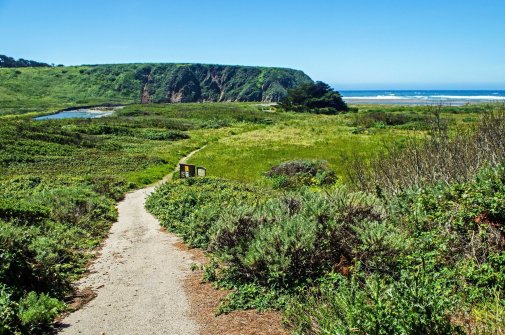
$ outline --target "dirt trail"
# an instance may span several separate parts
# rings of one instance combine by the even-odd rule
[[[128,194],[118,205],[119,216],[117,221],[112,227],[99,257],[92,266],[90,275],[78,282],[79,289],[90,288],[97,293],[97,297],[84,307],[62,319],[60,334],[112,335],[117,334],[171,334],[190,335],[199,333],[198,325],[190,317],[188,298],[183,288],[184,279],[189,272],[191,260],[191,254],[174,246],[179,240],[173,235],[161,231],[159,222],[143,207],[147,196],[153,192],[155,185]],[[201,147],[181,160],[182,162],[201,149]],[[171,179],[169,175],[162,182]]]

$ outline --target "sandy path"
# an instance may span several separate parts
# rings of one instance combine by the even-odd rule
[[[118,204],[119,218],[111,229],[100,256],[91,267],[91,274],[77,283],[80,289],[90,287],[97,293],[97,297],[84,307],[63,319],[60,334],[112,335],[117,334],[174,334],[187,335],[198,334],[198,326],[190,317],[188,300],[183,288],[183,281],[189,270],[192,255],[178,248],[174,245],[178,240],[175,236],[161,231],[158,220],[145,210],[144,204],[148,195],[153,192],[155,186],[151,186],[126,195],[125,199]],[[197,152],[198,150],[183,158],[181,162]]]

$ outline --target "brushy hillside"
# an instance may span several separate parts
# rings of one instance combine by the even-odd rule
[[[287,95],[287,89],[313,81],[301,71],[291,69],[237,66],[190,64],[119,64],[71,67],[63,67],[0,69],[0,114],[42,111],[46,111],[51,107],[68,107],[78,105],[143,103],[151,103],[248,101],[277,102]]]

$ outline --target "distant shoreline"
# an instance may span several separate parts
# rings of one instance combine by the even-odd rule
[[[364,99],[355,98],[349,99],[343,96],[343,99],[347,104],[352,105],[413,105],[438,105],[440,104],[450,106],[461,106],[471,104],[503,103],[505,103],[505,99],[503,100],[465,100],[461,99],[449,100],[437,100],[415,99],[407,99],[403,98],[395,99],[380,99],[362,98]]]
[[[341,92],[344,100],[349,104],[399,105],[431,105],[438,104],[456,106],[471,104],[505,103],[505,90],[342,90]]]

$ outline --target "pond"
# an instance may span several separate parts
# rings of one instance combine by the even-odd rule
[[[34,118],[34,120],[55,120],[59,119],[80,118],[99,118],[109,116],[113,114],[115,110],[107,109],[108,110],[84,108],[80,109],[62,111],[54,114],[42,116]]]

